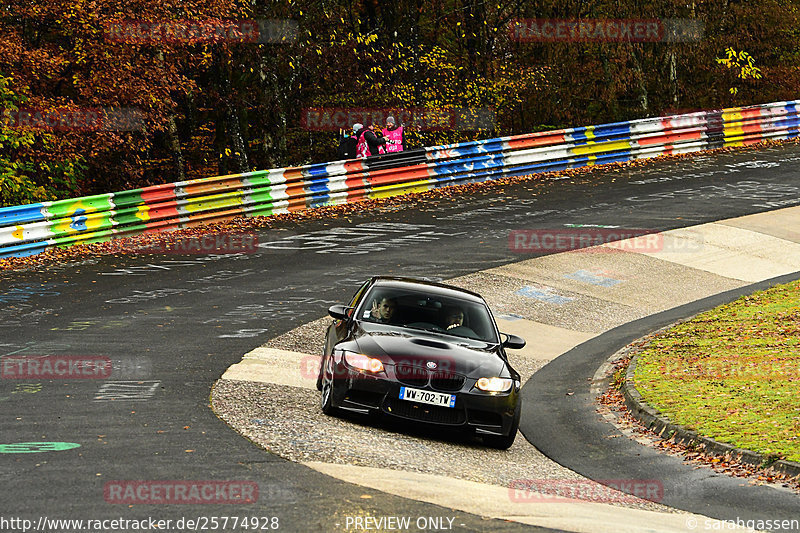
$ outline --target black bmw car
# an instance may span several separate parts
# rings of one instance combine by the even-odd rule
[[[526,343],[521,337],[500,333],[485,301],[478,294],[447,285],[406,278],[374,277],[360,287],[348,305],[333,305],[328,312],[336,320],[327,330],[325,348],[316,387],[322,391],[321,406],[326,415],[341,410],[369,414],[381,413],[395,417],[471,431],[493,447],[505,449],[511,446],[517,433],[521,411],[520,376],[509,364],[505,349],[521,349]]]

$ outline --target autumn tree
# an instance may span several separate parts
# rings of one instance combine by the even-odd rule
[[[494,123],[468,126],[458,121],[443,129],[409,128],[407,142],[421,146],[563,127],[632,119],[669,112],[795,99],[800,85],[799,0],[751,2],[588,0],[393,0],[263,0],[164,0],[97,0],[90,2],[9,0],[0,27],[0,94],[6,115],[0,134],[0,202],[10,204],[124,189],[193,178],[326,161],[333,157],[338,133],[307,128],[301,121],[306,108],[412,108],[443,112],[466,109],[494,111]],[[703,30],[690,38],[637,40],[603,39],[520,40],[511,29],[515,21],[533,19],[585,21],[617,20],[678,21]],[[173,25],[214,21],[255,21],[261,29],[285,23],[285,31],[251,38],[181,38],[163,33],[142,38],[119,31],[127,21]],[[25,109],[51,115],[80,110],[131,115],[123,128],[100,122],[89,128],[19,127],[14,112]],[[764,80],[751,76],[735,79],[725,63],[728,48],[749,53]]]

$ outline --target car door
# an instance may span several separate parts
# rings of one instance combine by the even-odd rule
[[[335,345],[343,340],[348,336],[350,326],[353,322],[353,315],[355,307],[359,304],[360,300],[367,291],[373,280],[366,280],[356,292],[349,303],[349,320],[337,320],[329,326],[326,336],[326,342],[324,354],[327,356],[331,354]]]

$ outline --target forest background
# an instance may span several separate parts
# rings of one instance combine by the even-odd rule
[[[0,206],[116,191],[181,180],[334,160],[339,133],[308,126],[308,109],[346,109],[489,110],[493,120],[468,127],[408,128],[407,145],[425,146],[676,113],[800,98],[800,0],[714,1],[634,0],[225,0],[9,0],[0,19]],[[681,20],[703,31],[695,38],[650,40],[522,39],[511,29],[515,21],[528,20]],[[282,29],[259,39],[227,39],[121,38],[113,31],[126,21],[179,23],[206,20],[260,21]],[[135,128],[22,127],[18,113],[27,110],[45,114],[95,110],[135,113]]]

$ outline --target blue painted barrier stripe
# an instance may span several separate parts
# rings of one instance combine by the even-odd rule
[[[40,203],[17,206],[6,207],[0,208],[0,226],[6,226],[36,222],[46,220],[42,212],[46,204]]]

